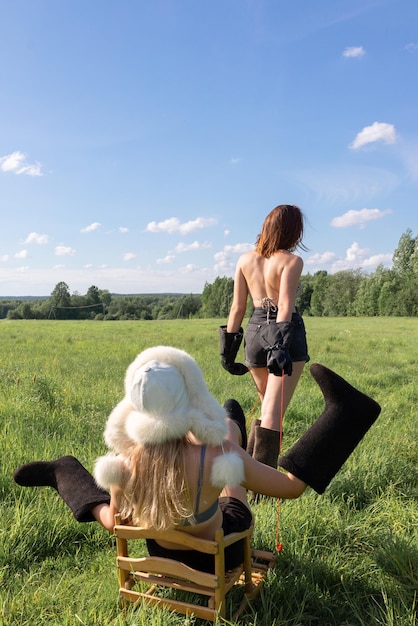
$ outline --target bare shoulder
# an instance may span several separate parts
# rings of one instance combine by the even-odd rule
[[[280,250],[273,254],[268,260],[268,265],[270,269],[274,269],[280,273],[286,269],[294,270],[293,269],[302,271],[303,265],[303,261],[301,257],[293,253],[286,250]]]
[[[275,253],[270,259],[274,265],[278,267],[283,270],[302,270],[303,266],[303,262],[302,258],[298,255],[286,250],[282,250]]]
[[[246,267],[249,263],[254,263],[257,258],[261,256],[254,251],[256,250],[251,250],[246,252],[245,252],[240,256],[238,260],[238,264],[242,267]]]
[[[300,256],[293,253],[289,253],[290,257],[289,263],[291,266],[301,270],[303,269],[303,260]]]

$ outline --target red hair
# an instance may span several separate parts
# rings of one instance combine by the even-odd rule
[[[295,205],[286,205],[278,205],[268,214],[263,223],[261,231],[256,240],[256,252],[267,258],[273,255],[277,250],[291,250],[297,247],[305,249],[302,244],[302,240],[304,229],[304,217],[299,207]]]

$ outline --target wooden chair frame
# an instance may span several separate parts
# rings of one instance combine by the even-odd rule
[[[115,519],[114,533],[116,538],[119,592],[122,602],[126,601],[139,603],[144,602],[165,607],[173,611],[183,614],[214,621],[219,617],[226,618],[226,595],[235,584],[244,588],[243,598],[232,619],[237,620],[250,601],[258,595],[268,571],[275,561],[275,555],[269,551],[252,550],[250,544],[253,527],[245,531],[224,536],[223,530],[219,528],[213,541],[197,538],[190,534],[177,530],[161,532],[122,524],[118,514]],[[139,539],[150,539],[167,541],[178,545],[180,549],[187,548],[214,555],[215,573],[202,572],[173,559],[148,556],[139,558],[129,556],[128,541]],[[225,572],[225,548],[240,540],[244,540],[244,562],[235,569]],[[206,599],[206,605],[183,601],[174,598],[157,596],[156,592],[163,587],[190,592]]]

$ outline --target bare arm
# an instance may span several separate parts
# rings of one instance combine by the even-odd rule
[[[257,461],[238,445],[229,441],[224,444],[225,449],[232,450],[239,454],[243,460],[244,466],[245,480],[242,486],[249,490],[265,495],[277,498],[290,499],[295,499],[302,495],[306,488],[307,484],[292,474],[279,471],[271,467]]]
[[[291,321],[295,303],[297,290],[303,267],[303,261],[299,256],[293,255],[290,260],[283,269],[280,281],[280,289],[278,301],[278,312],[276,320],[277,322],[286,321]]]
[[[230,311],[227,324],[227,333],[237,332],[240,328],[246,311],[248,292],[248,286],[241,269],[240,261],[238,261],[234,279],[234,287],[233,300]]]
[[[92,511],[93,514],[96,519],[104,528],[110,532],[113,532],[115,521],[115,515],[119,512],[118,508],[116,504],[118,501],[118,494],[120,491],[120,487],[111,487],[111,499],[110,504],[101,504],[95,507]]]
[[[303,494],[307,486],[305,483],[292,474],[288,473],[284,473],[257,461],[246,453],[246,460],[244,461],[245,475],[245,487],[250,490],[268,496],[286,499],[294,499]]]

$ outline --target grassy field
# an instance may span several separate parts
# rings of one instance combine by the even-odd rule
[[[160,322],[114,322],[0,321],[0,432],[1,454],[0,481],[0,626],[86,625],[115,626],[186,624],[183,618],[147,608],[130,609],[122,614],[117,595],[114,538],[96,524],[78,524],[52,488],[27,489],[18,487],[12,480],[13,469],[29,460],[54,458],[63,454],[75,454],[88,469],[105,450],[102,434],[107,415],[123,394],[123,376],[128,363],[145,347],[162,344],[183,348],[197,358],[211,391],[222,402],[230,396],[240,399],[250,420],[259,410],[250,376],[232,377],[219,367],[218,320],[164,321]],[[305,319],[312,361],[327,365],[382,404],[381,416],[322,497],[309,490],[298,500],[281,503],[280,540],[285,546],[262,594],[243,621],[250,626],[358,626],[415,626],[418,582],[417,431],[418,320],[401,318]],[[288,447],[324,409],[321,395],[306,367],[285,419],[284,450]],[[256,524],[254,543],[258,548],[275,549],[277,503],[270,499],[255,506]]]

